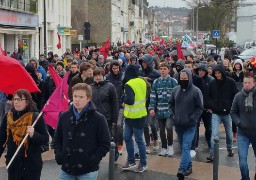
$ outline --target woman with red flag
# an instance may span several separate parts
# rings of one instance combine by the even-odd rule
[[[23,179],[30,180],[40,180],[41,172],[43,164],[41,154],[43,152],[41,148],[42,145],[48,143],[48,138],[49,138],[44,120],[41,117],[33,128],[32,125],[34,121],[35,121],[38,115],[36,111],[36,105],[28,91],[24,89],[22,89],[15,92],[12,101],[12,109],[3,119],[0,129],[0,158],[4,150],[7,146],[6,163],[7,164],[9,163],[17,148],[28,132],[29,138],[25,140],[25,141],[20,151],[9,168],[8,171],[8,180],[19,180]]]

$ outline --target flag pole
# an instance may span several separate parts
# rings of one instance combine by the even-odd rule
[[[23,139],[16,151],[12,158],[8,164],[6,168],[7,169],[9,169],[10,166],[17,155],[18,153],[25,141],[28,137],[29,134],[27,133],[25,137]],[[38,121],[41,116],[42,116],[43,112],[39,112],[41,113],[38,115],[36,119],[32,125],[33,128]]]

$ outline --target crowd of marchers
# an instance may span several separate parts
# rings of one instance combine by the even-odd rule
[[[189,54],[182,59],[177,55],[171,54],[172,50],[177,50],[176,46],[170,45],[164,47],[154,44],[125,47],[110,47],[106,54],[100,54],[99,49],[94,47],[88,47],[72,52],[68,48],[62,56],[48,52],[47,57],[43,54],[38,57],[32,57],[26,65],[18,56],[12,56],[17,58],[34,80],[41,92],[31,93],[24,89],[19,90],[12,94],[0,93],[0,116],[1,120],[0,135],[0,156],[7,146],[6,163],[10,161],[22,139],[28,132],[29,136],[8,171],[8,179],[13,180],[35,180],[40,179],[43,163],[41,153],[48,149],[49,134],[51,138],[50,146],[54,151],[57,164],[61,165],[60,179],[97,179],[100,161],[109,152],[111,140],[116,143],[115,161],[123,152],[124,142],[127,153],[127,161],[122,167],[124,171],[144,172],[148,168],[147,155],[153,151],[164,157],[172,157],[175,153],[173,143],[173,133],[176,132],[181,152],[180,164],[176,176],[181,180],[192,173],[192,160],[199,152],[199,126],[203,123],[205,130],[205,138],[209,151],[208,162],[214,162],[214,138],[219,136],[219,125],[223,125],[225,129],[227,156],[231,158],[235,155],[233,149],[233,141],[238,143],[238,155],[242,180],[250,179],[247,160],[249,145],[252,144],[253,149],[256,154],[256,77],[254,64],[231,56],[227,49],[224,58],[213,52],[207,55],[199,51],[196,55]],[[43,115],[33,128],[32,124],[56,88],[55,83],[48,69],[50,64],[62,79],[68,71],[68,98],[70,99],[69,110],[60,113],[57,129],[45,124]],[[139,160],[138,165],[135,160]]]

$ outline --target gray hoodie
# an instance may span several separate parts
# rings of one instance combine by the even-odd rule
[[[174,124],[175,126],[184,127],[191,127],[196,126],[196,124],[204,109],[203,104],[203,98],[202,93],[199,88],[198,88],[192,84],[192,75],[189,69],[185,68],[180,72],[184,72],[188,74],[189,79],[189,83],[187,89],[182,89],[180,85],[175,87],[171,96],[170,102],[170,106],[172,111],[174,115]]]

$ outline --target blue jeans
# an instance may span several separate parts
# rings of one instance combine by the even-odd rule
[[[232,149],[233,147],[232,127],[232,122],[231,117],[228,113],[228,115],[222,115],[212,114],[212,128],[211,143],[211,147],[210,152],[213,153],[214,151],[214,143],[213,139],[216,137],[219,137],[219,126],[222,121],[223,124],[225,129],[226,137],[226,148],[228,149]]]
[[[198,146],[199,142],[199,130],[201,119],[202,119],[205,129],[205,138],[207,142],[208,147],[210,150],[211,146],[211,141],[212,127],[211,123],[212,119],[212,113],[208,112],[206,111],[208,110],[204,110],[202,114],[197,123],[197,127],[196,131],[192,144],[191,150],[195,150]]]
[[[177,135],[178,139],[181,149],[181,158],[180,162],[179,171],[182,171],[184,174],[191,166],[192,168],[192,163],[190,153],[191,146],[192,142],[196,129],[196,127],[191,127],[187,128],[181,127],[175,127],[175,128]]]
[[[238,140],[237,138],[238,148],[239,160],[240,170],[242,178],[242,180],[250,180],[249,173],[248,165],[247,160],[249,145],[251,142],[254,152],[255,155],[256,151],[256,136],[249,136],[243,133],[239,132],[238,133]]]
[[[62,180],[97,180],[98,172],[99,171],[96,171],[85,174],[77,176],[74,176],[67,173],[62,170],[61,170],[59,179]]]
[[[134,135],[136,143],[137,143],[139,149],[140,159],[140,163],[143,165],[147,165],[146,156],[146,147],[144,142],[143,137],[144,128],[138,129],[131,127],[130,127],[126,124],[125,123],[124,134],[124,138],[126,145],[127,152],[128,156],[127,160],[131,163],[135,163],[134,150],[134,142],[132,138],[133,134]]]

